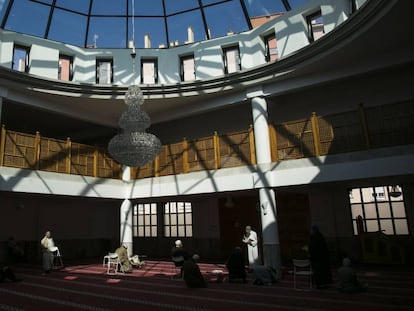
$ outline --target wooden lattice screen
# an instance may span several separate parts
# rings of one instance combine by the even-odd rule
[[[214,136],[209,136],[211,137],[202,138],[188,142],[188,166],[190,172],[204,170],[210,170],[216,168],[216,162]]]
[[[250,142],[251,144],[249,131],[244,131],[220,136],[220,146],[219,150],[221,167],[233,167],[247,165],[252,165]]]

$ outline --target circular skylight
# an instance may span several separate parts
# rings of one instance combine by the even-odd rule
[[[145,47],[145,35],[153,48],[187,43],[190,31],[196,42],[224,36],[230,31],[236,33],[252,29],[251,20],[254,17],[283,13],[300,5],[309,0],[0,0],[0,24],[2,29],[14,31],[82,47],[113,48],[126,48],[130,47],[129,41],[133,39],[135,47],[140,48]]]

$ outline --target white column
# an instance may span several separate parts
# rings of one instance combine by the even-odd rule
[[[264,265],[274,268],[276,270],[278,278],[281,278],[280,259],[280,247],[277,220],[277,213],[274,189],[264,187],[259,190],[260,210],[262,229]],[[267,104],[265,99],[260,97],[254,97],[252,100],[252,110],[254,133],[257,164],[271,163],[271,152],[269,134]],[[264,174],[259,175],[264,176]]]
[[[270,143],[269,136],[268,123],[268,119],[267,104],[265,99],[260,97],[255,97],[251,99],[252,105],[252,109],[254,132],[257,164],[268,163],[272,162],[271,161]]]
[[[133,206],[131,202],[126,198],[121,204],[120,213],[120,245],[125,244],[127,247],[129,257],[133,255]]]

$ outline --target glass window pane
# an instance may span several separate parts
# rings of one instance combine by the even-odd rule
[[[56,3],[56,7],[66,8],[67,9],[77,12],[81,13],[86,14],[89,12],[90,0],[77,1],[69,0],[57,0]]]
[[[396,185],[394,186],[388,186],[388,190],[389,196],[391,201],[400,201],[404,199],[403,196],[402,190],[400,186]]]
[[[193,234],[192,230],[192,226],[186,226],[186,233],[188,237],[192,236]]]
[[[241,7],[240,2],[236,1],[232,1],[219,5],[212,6],[204,9],[207,22],[210,33],[211,38],[221,37],[226,35],[228,31],[241,32],[249,29],[249,28],[245,19],[243,11]],[[217,22],[217,16],[226,17],[220,19],[220,23]]]
[[[353,203],[357,203],[362,202],[362,197],[360,191],[360,189],[358,188],[354,189],[352,189],[350,193],[350,202]]]
[[[28,50],[25,48],[15,47],[14,50],[13,61],[13,65],[12,69],[15,70],[22,72],[25,72],[26,70],[26,60],[28,56]]]
[[[306,2],[310,0],[290,0],[288,1],[291,7],[291,9],[293,9],[300,6],[301,5]]]
[[[199,6],[197,0],[188,0],[184,1],[170,0],[165,0],[166,15],[167,14],[168,15],[187,10],[196,8]]]
[[[94,0],[93,2],[91,14],[94,15],[126,15],[126,10],[127,0],[115,0],[117,1],[109,0]]]
[[[394,221],[395,225],[396,234],[402,234],[406,235],[409,234],[408,225],[407,220],[405,219],[397,219]]]
[[[151,204],[151,214],[157,214],[157,205],[158,204],[155,203]]]
[[[157,223],[157,215],[151,215],[151,223],[152,225],[156,225]]]
[[[356,221],[351,222],[353,223],[353,234],[356,235],[358,234],[358,230],[357,223]]]
[[[171,236],[177,236],[177,227],[173,226],[175,227],[172,227],[170,228],[171,232]]]
[[[373,195],[374,192],[372,187],[368,187],[370,188],[362,188],[362,196],[363,202],[374,202],[374,198],[375,199]]]
[[[152,226],[151,229],[151,235],[152,237],[156,237],[157,235],[157,227],[156,226]]]
[[[352,219],[356,219],[359,215],[363,216],[362,208],[362,204],[353,204],[352,203],[351,208]]]
[[[163,16],[164,14],[163,9],[162,0],[135,0],[135,16],[143,15],[150,16]],[[129,5],[129,15],[131,15],[132,9],[132,5]]]
[[[179,226],[178,229],[178,236],[185,236],[185,227],[183,226]]]
[[[91,17],[90,21],[89,32],[87,40],[87,44],[95,46],[101,48],[109,47],[120,48],[127,48],[126,29],[126,22],[125,17]]]
[[[192,224],[192,215],[190,214],[186,214],[185,217],[185,224],[189,225]]]
[[[138,236],[138,231],[137,227],[133,227],[133,236]]]
[[[138,227],[138,236],[144,236],[144,227],[140,227],[142,226]]]
[[[178,224],[184,224],[184,214],[178,214]]]
[[[367,232],[375,232],[379,231],[378,223],[377,220],[367,220],[366,222],[367,228]]]
[[[190,26],[193,30],[194,36],[194,41],[198,41],[205,40],[206,36],[203,24],[200,10],[193,11],[173,16],[167,18],[167,23],[170,42],[170,45],[185,44],[188,40],[188,29]]]
[[[150,217],[152,216],[149,215],[145,215],[145,220],[144,221],[146,225],[149,225],[151,220]]]
[[[48,36],[48,39],[67,43],[79,46],[85,46],[85,34],[87,22],[86,16],[81,15],[72,13],[58,9],[55,9],[53,14],[50,28]]]
[[[40,37],[44,37],[47,23],[49,16],[50,10],[50,6],[40,4],[26,0],[22,0],[20,1],[15,1],[9,14],[9,16],[5,26],[5,29],[28,34]],[[28,11],[31,14],[27,14]]]
[[[386,203],[378,203],[378,208],[379,218],[391,218],[391,214],[390,207],[388,202],[384,202]]]
[[[0,24],[3,19],[8,5],[8,3],[9,1],[0,1]]]
[[[164,229],[164,236],[166,237],[170,237],[171,236],[170,231],[170,227],[165,226]]]
[[[177,213],[177,209],[176,204],[175,202],[171,202],[170,205],[170,213]]]
[[[364,206],[365,212],[365,216],[367,219],[371,218],[377,218],[377,214],[375,206],[375,204],[371,203],[369,204],[365,204]]]
[[[169,215],[164,215],[164,224],[169,225],[170,223],[170,219]]]
[[[146,228],[145,226],[145,236],[151,236],[151,227],[147,226]]]
[[[167,42],[165,30],[165,22],[164,18],[156,17],[140,17],[135,19],[135,36],[134,41],[137,48],[145,48],[145,41],[144,39],[145,35],[149,35],[150,40],[151,44],[151,48],[156,48],[162,45],[167,46]],[[129,19],[128,24],[129,24],[128,35],[128,39],[131,39],[133,37],[132,32],[133,28],[131,19]]]
[[[248,1],[245,1],[246,6],[250,16],[267,16],[273,13],[277,13],[286,12],[286,9],[281,0],[272,1],[266,0],[253,0]]]
[[[406,216],[405,208],[404,206],[404,202],[393,202],[392,205],[393,216],[397,218],[405,218]]]
[[[382,232],[388,235],[394,234],[394,228],[393,230],[392,220],[390,219],[385,219],[387,220],[382,219],[381,221],[380,219],[380,224],[381,230]]]
[[[176,217],[172,217],[171,220],[171,225],[177,225],[177,218]]]

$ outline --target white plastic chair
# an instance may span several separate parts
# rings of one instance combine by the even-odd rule
[[[107,274],[110,275],[114,275],[120,272],[121,272],[119,268],[120,268],[120,264],[118,256],[116,253],[108,253],[108,255],[104,256],[103,263],[103,265],[107,264]]]
[[[297,276],[304,276],[309,277],[309,289],[312,289],[312,278],[313,274],[312,269],[310,262],[310,260],[306,259],[301,260],[297,259],[292,259],[293,264],[294,288],[297,289],[297,282],[296,280]]]
[[[62,256],[58,247],[55,246],[50,249],[51,252],[53,252],[53,257],[54,255],[53,262],[53,269],[59,269],[63,268],[63,263]]]

